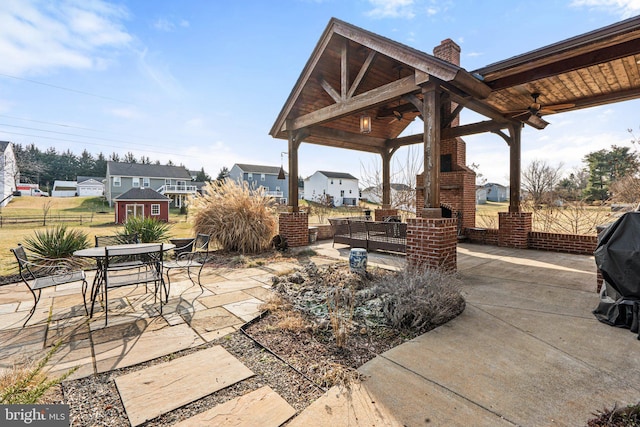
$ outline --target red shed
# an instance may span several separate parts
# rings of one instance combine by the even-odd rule
[[[151,217],[163,221],[168,222],[169,218],[169,204],[171,199],[149,188],[133,188],[114,198],[115,204],[115,223],[120,224],[125,222],[129,216]]]

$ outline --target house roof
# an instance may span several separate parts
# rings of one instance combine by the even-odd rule
[[[0,141],[0,152],[4,152],[6,149],[11,143],[8,141]]]
[[[122,176],[136,176],[154,178],[170,178],[191,180],[191,176],[188,170],[183,166],[156,165],[135,163],[126,163],[109,161],[107,164],[107,169],[111,175]]]
[[[272,174],[279,175],[280,167],[269,166],[261,165],[239,164],[235,164],[238,168],[244,172],[249,173]]]
[[[401,183],[391,183],[390,185],[391,189],[395,190],[396,191],[409,191],[413,189],[409,186],[409,185]],[[363,190],[365,192],[373,191],[377,190],[381,190],[382,186],[382,184],[377,185],[379,186],[370,186]]]
[[[78,183],[79,184],[83,183],[85,181],[91,180],[101,183],[105,180],[105,177],[85,176],[77,176],[76,180]]]
[[[341,179],[345,179],[358,180],[354,176],[348,173],[335,172],[327,171],[316,171],[321,174],[322,174],[328,178]]]
[[[506,189],[507,187],[501,184],[497,183],[487,183],[482,186],[485,188],[492,187],[497,186],[495,187],[500,187]]]
[[[127,200],[146,201],[170,201],[170,198],[161,194],[154,190],[149,188],[133,188],[114,198],[117,201]]]

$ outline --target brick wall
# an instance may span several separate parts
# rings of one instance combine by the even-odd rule
[[[317,239],[319,240],[323,240],[332,239],[333,237],[333,232],[330,224],[323,224],[321,225],[315,225],[313,226],[318,228],[318,232]]]
[[[494,245],[497,246],[499,241],[499,229],[469,228],[465,228],[463,233],[466,237],[469,242],[474,243]]]
[[[309,245],[308,214],[305,212],[284,212],[279,214],[279,233],[281,236],[286,237],[289,247],[297,247]]]
[[[529,248],[534,249],[585,255],[592,255],[597,245],[597,236],[564,234],[540,232],[530,232],[528,237],[529,239]]]
[[[532,228],[532,214],[529,212],[499,212],[499,240],[498,245],[501,246],[515,248],[528,248],[528,235]]]
[[[455,271],[457,267],[457,255],[456,251],[457,243],[457,231],[456,220],[453,218],[414,218],[408,220],[407,231],[407,263],[411,266],[418,266],[432,268],[442,267],[447,270]]]
[[[377,221],[384,221],[386,217],[393,216],[397,216],[398,214],[398,210],[396,209],[383,209],[379,208],[381,209],[375,209],[374,214],[374,220]]]

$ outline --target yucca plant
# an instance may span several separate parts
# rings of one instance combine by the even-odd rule
[[[120,236],[132,235],[137,234],[140,243],[165,242],[170,236],[170,228],[169,224],[150,217],[129,217],[124,224],[123,228],[116,233]]]
[[[68,258],[72,257],[74,251],[88,247],[89,245],[87,234],[79,230],[69,229],[64,225],[59,225],[55,227],[48,228],[43,231],[39,230],[34,231],[34,236],[25,238],[24,248],[45,259],[55,259]]]
[[[195,233],[210,234],[212,239],[222,248],[229,251],[245,253],[257,253],[270,247],[276,228],[275,204],[273,198],[269,197],[264,189],[260,188],[256,189],[252,188],[245,182],[239,183],[230,180],[222,182],[208,183],[203,190],[203,194],[192,199],[189,209],[193,216]]]

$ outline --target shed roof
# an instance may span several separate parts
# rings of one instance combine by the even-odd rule
[[[119,201],[124,201],[129,200],[134,201],[164,201],[168,202],[171,200],[167,196],[163,195],[152,189],[148,188],[132,188],[124,193],[114,198],[114,200]]]
[[[262,165],[240,164],[234,164],[244,172],[251,173],[275,174],[275,175],[279,174],[280,167],[268,166]]]

